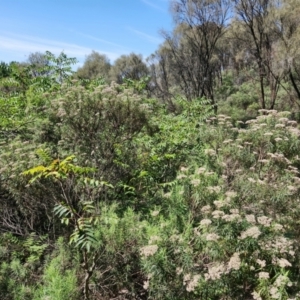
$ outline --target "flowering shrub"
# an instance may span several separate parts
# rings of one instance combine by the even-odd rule
[[[289,112],[262,111],[256,119],[232,124],[230,117],[224,115],[212,116],[205,103],[175,103],[178,111],[171,113],[153,99],[144,99],[142,94],[137,95],[125,86],[96,84],[84,86],[74,81],[46,94],[40,118],[23,136],[2,143],[0,157],[1,229],[23,237],[34,231],[40,236],[48,232],[46,244],[34,241],[30,248],[37,259],[32,262],[26,251],[15,259],[15,249],[22,249],[22,243],[12,235],[8,244],[1,234],[4,245],[0,247],[0,258],[9,264],[0,264],[0,277],[14,269],[26,270],[21,260],[39,269],[38,273],[28,272],[28,280],[23,284],[24,275],[15,276],[13,283],[6,281],[0,287],[1,299],[12,299],[5,295],[11,286],[16,285],[19,292],[32,298],[35,289],[29,289],[39,283],[42,287],[36,290],[37,295],[52,285],[42,281],[47,272],[43,257],[51,253],[60,235],[71,240],[70,258],[73,272],[72,283],[84,281],[85,298],[96,299],[293,299],[299,299],[299,253],[299,184],[299,125],[289,118]],[[63,157],[73,158],[75,163],[92,172],[82,181],[85,172],[78,170],[78,179],[72,169],[59,181],[47,173],[51,169],[55,175],[59,165],[65,167]],[[28,169],[36,170],[28,173],[46,170],[45,176],[36,176],[31,185],[21,172]],[[62,199],[68,199],[75,211],[68,212]],[[54,205],[60,203],[59,209],[53,211]]]
[[[249,121],[246,128],[234,128],[225,115],[208,120],[209,126],[201,125],[199,132],[202,141],[206,142],[205,159],[199,168],[192,164],[180,170],[175,183],[167,193],[163,193],[160,212],[171,224],[166,221],[159,223],[164,225],[156,239],[155,250],[151,254],[142,256],[143,265],[148,277],[145,287],[155,299],[175,298],[180,299],[213,299],[217,298],[236,299],[290,299],[297,296],[299,289],[298,281],[299,253],[299,224],[299,187],[298,166],[299,132],[295,122],[288,119],[286,112],[262,111],[262,115],[256,119]]]

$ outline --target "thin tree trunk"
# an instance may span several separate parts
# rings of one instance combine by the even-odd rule
[[[92,259],[92,265],[93,266],[89,267],[88,257],[88,253],[86,249],[85,248],[83,255],[84,260],[83,265],[83,267],[85,271],[84,285],[83,290],[84,300],[89,300],[89,281],[94,271],[96,264],[95,262],[97,258],[97,251],[94,255]]]
[[[293,75],[292,74],[291,70],[289,70],[289,76],[292,83],[294,89],[297,95],[299,100],[300,100],[300,92],[298,86],[297,86]]]

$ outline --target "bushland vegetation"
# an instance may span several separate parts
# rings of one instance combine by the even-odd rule
[[[300,299],[300,205],[300,190],[299,67],[298,44],[300,40],[297,1],[249,0],[179,0],[170,2],[175,23],[174,32],[162,32],[166,42],[145,62],[138,54],[123,55],[112,65],[104,55],[94,52],[88,56],[84,65],[76,73],[71,69],[76,60],[62,53],[58,57],[51,53],[32,53],[26,63],[14,62],[0,64],[0,296],[2,300],[190,299]]]

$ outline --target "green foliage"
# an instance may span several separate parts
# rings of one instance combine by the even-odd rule
[[[257,110],[259,109],[258,100],[258,96],[251,92],[259,87],[251,82],[247,82],[235,87],[235,92],[232,86],[231,89],[234,91],[229,91],[229,95],[222,101],[219,102],[219,113],[228,115],[235,121],[246,121],[249,119],[255,118],[257,115]],[[223,97],[227,93],[223,93],[224,85],[221,89]]]
[[[247,82],[235,89],[230,73],[219,93],[224,93],[219,109],[231,111],[232,118],[224,115],[215,115],[210,101],[203,99],[186,100],[179,96],[173,99],[173,113],[155,99],[147,98],[143,91],[147,81],[128,80],[123,85],[105,85],[102,80],[66,80],[61,85],[57,79],[48,86],[31,82],[24,93],[4,97],[12,102],[11,110],[19,108],[21,99],[27,114],[35,120],[34,124],[25,124],[26,115],[16,115],[14,119],[24,123],[24,130],[2,140],[0,151],[0,277],[0,299],[110,299],[114,298],[135,299],[248,299],[296,298],[299,291],[299,167],[299,131],[297,122],[291,120],[290,113],[263,110],[258,112],[251,106],[258,101],[250,95],[252,86]],[[242,117],[232,113],[240,111],[245,107],[248,111]],[[248,121],[251,110],[257,117]],[[6,126],[16,130],[17,122]],[[63,245],[62,240],[69,241],[69,246]]]
[[[121,55],[114,63],[110,70],[110,74],[111,80],[116,82],[120,84],[124,83],[126,79],[132,80],[136,80],[138,81],[144,78],[148,75],[149,71],[146,64],[144,63],[141,55],[138,55],[134,53],[132,53],[128,55]]]
[[[42,278],[42,284],[39,285],[35,291],[32,299],[35,300],[49,299],[54,300],[59,299],[61,300],[78,299],[78,291],[76,273],[76,269],[72,265],[70,255],[67,248],[64,244],[62,239],[57,240],[57,250],[52,255],[52,256],[46,264],[44,268],[44,272]]]
[[[7,77],[9,77],[11,75],[12,71],[11,67],[10,65],[5,63],[6,62],[1,61],[0,66],[0,79]]]
[[[299,291],[297,275],[292,269],[297,266],[298,239],[297,234],[298,222],[297,195],[298,177],[295,177],[298,155],[292,150],[297,148],[294,143],[298,144],[298,129],[294,128],[295,122],[289,120],[282,114],[270,110],[269,115],[264,115],[252,121],[249,129],[240,129],[237,136],[236,128],[232,128],[224,115],[212,118],[211,123],[201,135],[203,141],[207,140],[216,150],[209,148],[205,151],[208,160],[199,168],[192,165],[182,168],[175,183],[169,185],[170,191],[163,194],[164,199],[154,214],[160,228],[149,240],[148,245],[142,247],[143,259],[142,264],[147,276],[144,286],[155,299],[212,299],[226,296],[229,299],[244,299],[252,296],[267,299],[278,297],[285,299]],[[293,214],[293,219],[286,218],[288,211]],[[289,147],[282,147],[286,142]]]
[[[97,246],[99,244],[95,236],[95,225],[99,223],[99,210],[94,199],[87,201],[84,200],[86,193],[84,194],[81,192],[92,192],[94,187],[99,191],[99,186],[113,187],[105,182],[86,177],[89,174],[95,169],[80,167],[72,163],[76,156],[69,156],[63,160],[55,159],[46,167],[42,165],[23,172],[23,176],[33,176],[29,183],[31,184],[40,179],[47,178],[54,180],[62,190],[63,196],[63,201],[54,207],[54,213],[60,217],[62,223],[72,228],[70,238],[70,244],[74,244],[74,246],[82,251],[83,261],[83,268],[85,272],[83,294],[85,299],[89,300],[89,280],[95,268],[95,262],[98,252]],[[55,268],[50,266],[47,275],[50,276],[50,280],[54,281],[53,286],[60,280],[55,272]],[[39,150],[39,154],[47,163],[49,160],[49,156],[46,151]],[[58,288],[56,296],[68,297],[69,291],[64,295],[60,295],[61,292]],[[70,195],[70,189],[75,191],[79,194]],[[88,257],[92,249],[93,258]],[[53,288],[51,282],[50,289],[50,293],[52,293]],[[71,276],[71,285],[75,276]]]
[[[21,131],[28,120],[24,111],[26,106],[23,98],[16,96],[8,99],[4,97],[0,97],[0,139],[5,139],[10,138],[15,135]]]
[[[0,238],[1,245],[0,252],[0,297],[5,300],[12,299],[16,300],[27,299],[32,299],[36,281],[34,274],[40,276],[38,268],[41,267],[43,257],[49,245],[46,242],[46,237],[36,235],[33,233],[26,238],[21,239],[9,234],[2,234]]]
[[[127,89],[123,86],[112,84],[111,86],[101,85],[95,87],[71,86],[63,86],[62,90],[52,95],[48,95],[51,105],[47,110],[47,114],[52,121],[44,125],[48,126],[42,131],[55,131],[52,140],[48,140],[61,155],[67,155],[70,150],[76,155],[79,164],[91,167],[96,169],[95,177],[100,180],[103,177],[120,191],[113,192],[126,205],[125,199],[121,196],[122,184],[130,185],[129,181],[132,177],[137,163],[136,156],[136,146],[134,142],[134,137],[144,130],[151,130],[148,120],[151,112],[151,106],[144,101],[141,95],[136,95],[132,89]]]
[[[45,178],[49,177],[53,177],[57,179],[62,179],[66,178],[70,174],[80,174],[80,175],[94,171],[90,168],[85,168],[79,167],[71,163],[75,159],[74,155],[69,156],[62,160],[56,159],[52,161],[49,155],[46,151],[39,149],[37,153],[47,165],[48,162],[51,165],[47,166],[40,165],[28,170],[23,172],[23,175],[27,175],[34,176],[28,183],[33,183],[36,179],[45,177]]]
[[[78,69],[76,73],[76,77],[80,78],[89,79],[105,78],[105,82],[109,82],[109,73],[111,66],[111,65],[108,58],[104,55],[99,54],[98,52],[92,51],[92,53],[87,56],[83,65],[83,66]]]
[[[46,72],[47,71],[51,74],[51,78],[60,83],[67,79],[74,73],[72,70],[72,65],[77,63],[77,59],[75,58],[70,58],[63,52],[61,52],[59,56],[56,57],[55,55],[48,51],[46,51],[45,56],[45,57],[49,62],[49,64],[44,67]]]
[[[60,217],[62,223],[69,225],[70,223],[74,223],[74,230],[70,238],[70,243],[75,243],[76,247],[85,248],[89,251],[94,241],[92,226],[96,221],[95,209],[93,201],[80,201],[80,199],[74,199],[68,198],[63,187],[62,189],[65,196],[64,202],[55,204],[54,213]],[[22,173],[22,175],[32,177],[28,183],[33,184],[36,180],[49,177],[61,185],[64,181],[70,181],[75,190],[77,183],[90,186],[94,184],[97,188],[99,184],[109,186],[106,182],[102,181],[102,182],[85,177],[95,170],[88,168],[84,168],[73,164],[75,157],[74,155],[69,156],[62,160],[56,159],[50,162],[50,158],[47,152],[41,149],[37,151],[44,162],[51,163],[47,166],[42,165],[34,167]],[[74,203],[75,200],[78,203]]]
[[[225,25],[226,6],[229,2],[191,1],[175,0],[172,7],[176,23],[173,33],[163,33],[167,40],[152,57],[151,73],[139,54],[122,55],[112,66],[104,55],[93,52],[75,75],[71,68],[77,61],[63,53],[57,56],[49,52],[31,54],[27,63],[0,64],[0,300],[127,299],[205,299],[264,299],[298,299],[300,295],[299,201],[300,191],[299,125],[294,119],[298,116],[299,88],[299,25],[297,0],[284,0],[275,6],[273,1],[256,1],[252,7],[247,0],[233,1],[240,16]],[[278,110],[259,110],[260,107],[270,107]],[[149,96],[156,94],[162,101]],[[215,8],[222,3],[222,9]]]
[[[124,85],[128,88],[133,88],[135,92],[139,93],[143,93],[146,90],[151,78],[150,77],[149,75],[138,80],[131,79],[129,78],[124,80]]]
[[[202,141],[199,138],[199,131],[205,120],[213,114],[212,108],[209,101],[202,99],[198,99],[192,102],[187,102],[178,98],[176,104],[180,113],[176,114],[170,114],[165,110],[158,107],[152,115],[151,122],[151,126],[157,130],[151,135],[140,134],[136,140],[139,149],[138,156],[140,163],[140,169],[137,170],[136,177],[131,182],[138,182],[136,192],[140,193],[144,193],[143,197],[150,197],[148,204],[152,205],[150,198],[155,202],[160,200],[154,196],[161,187],[161,184],[165,184],[173,181],[180,166],[189,164],[192,161],[200,161],[204,159],[203,155],[199,154],[203,145]]]

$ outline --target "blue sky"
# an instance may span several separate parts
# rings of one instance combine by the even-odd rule
[[[86,55],[90,54],[92,50],[105,54],[109,57],[112,62],[121,55],[133,52],[140,54],[145,58],[155,51],[163,40],[158,32],[162,29],[172,30],[172,20],[169,10],[169,0],[0,0],[0,61],[25,61],[30,53],[49,51],[58,55],[62,50],[70,57],[76,57],[79,62],[78,66],[83,63]]]

